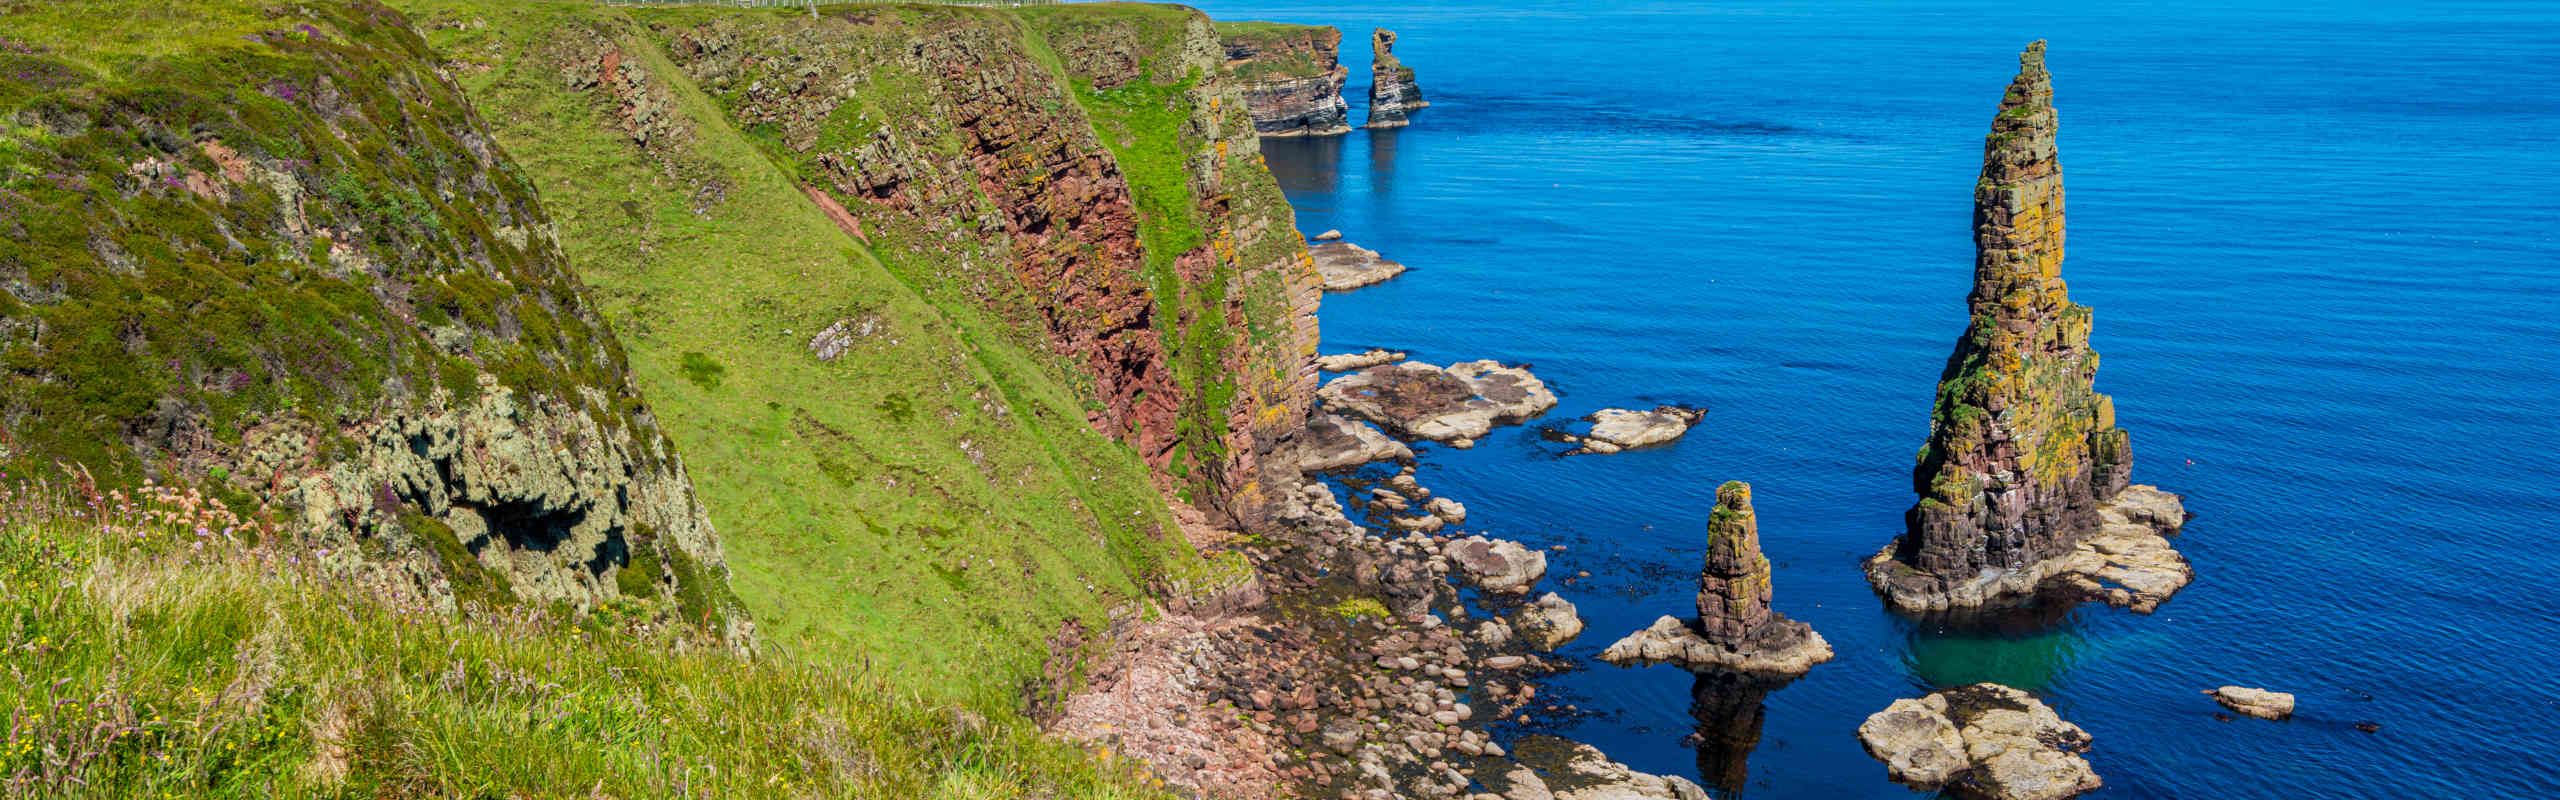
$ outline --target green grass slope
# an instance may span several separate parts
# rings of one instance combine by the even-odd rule
[[[1212,569],[1184,544],[1133,451],[1086,426],[1087,407],[1070,369],[1006,332],[1009,323],[972,302],[926,300],[859,239],[844,234],[752,136],[729,125],[724,110],[661,54],[645,23],[761,14],[723,9],[651,11],[642,20],[593,4],[413,0],[408,5],[543,196],[577,269],[624,338],[635,373],[678,443],[725,543],[737,589],[771,640],[815,654],[872,661],[908,685],[957,694],[988,708],[1006,703],[1040,675],[1048,638],[1067,620],[1099,631],[1109,609],[1141,599],[1149,585],[1195,582]]]
[[[0,648],[10,668],[0,676],[0,704],[11,720],[0,743],[0,795],[12,797],[223,798],[520,798],[811,797],[984,799],[1165,797],[1145,775],[1046,738],[1019,719],[968,715],[846,664],[771,654],[745,659],[688,627],[660,627],[610,608],[570,624],[537,609],[473,620],[434,612],[321,568],[305,545],[271,531],[258,545],[202,496],[169,489],[94,497],[23,484],[0,490]]]

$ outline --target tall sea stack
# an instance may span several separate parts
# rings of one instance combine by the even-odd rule
[[[1808,625],[1771,610],[1771,564],[1761,552],[1749,484],[1732,480],[1719,487],[1708,530],[1708,551],[1699,579],[1696,601],[1697,618],[1688,622],[1670,615],[1608,647],[1599,658],[1614,664],[1674,663],[1693,670],[1731,672],[1791,678],[1832,657],[1826,641]]]
[[[1933,611],[1976,606],[2033,591],[2058,575],[2104,571],[2072,559],[2103,526],[2102,512],[2128,488],[2131,458],[2127,433],[2116,427],[2112,400],[2092,390],[2099,357],[2089,346],[2092,311],[2071,301],[2060,273],[2065,241],[2064,191],[2056,144],[2058,123],[2041,40],[2025,49],[1984,145],[1984,165],[1976,187],[1973,225],[1977,256],[1968,327],[1957,343],[1937,389],[1930,436],[1913,475],[1920,500],[1906,515],[1906,533],[1868,563],[1869,578],[1893,605],[1908,610]],[[2145,513],[2144,520],[2174,518],[2170,525],[2134,525],[2152,534],[2175,529],[2184,514]],[[2143,487],[2145,504],[2176,503],[2176,497]]]
[[[1394,31],[1381,28],[1373,32],[1372,84],[1369,111],[1364,127],[1373,129],[1398,128],[1409,125],[1408,113],[1429,105],[1415,81],[1414,70],[1402,64],[1392,53],[1392,47],[1398,36]]]

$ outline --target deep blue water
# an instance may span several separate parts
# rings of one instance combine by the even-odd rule
[[[1993,679],[2036,691],[2097,737],[2091,759],[2114,797],[2550,797],[2560,784],[2560,289],[2560,7],[2549,3],[2207,4],[1488,2],[1425,0],[1389,4],[1208,0],[1213,16],[1341,25],[1361,106],[1369,25],[1395,27],[1433,105],[1406,131],[1267,146],[1308,232],[1334,228],[1415,268],[1385,285],[1325,299],[1326,350],[1389,346],[1437,363],[1486,357],[1528,363],[1564,397],[1552,420],[1659,400],[1710,405],[1706,422],[1672,448],[1558,460],[1529,426],[1502,430],[1473,450],[1425,449],[1423,481],[1473,508],[1472,530],[1565,546],[1546,583],[1578,603],[1591,628],[1564,652],[1585,659],[1622,634],[1689,605],[1713,486],[1729,478],[1753,482],[1780,609],[1817,627],[1840,655],[1766,700],[1766,723],[1742,785],[1750,797],[1907,797],[1853,739],[1865,715],[1930,687]],[[2092,607],[2036,631],[1967,636],[1924,629],[1884,613],[1855,566],[1898,531],[1935,378],[1962,324],[1971,262],[1970,197],[1983,137],[2023,44],[2049,38],[2068,183],[2072,295],[2096,310],[2101,390],[2113,394],[2136,451],[2135,480],[2183,493],[2197,517],[2179,541],[2199,578],[2154,617]],[[1641,769],[1699,776],[1687,673],[1592,664],[1554,683],[1591,715],[1543,726],[1591,742]],[[2296,691],[2303,709],[2293,722],[2221,721],[2200,690],[2228,682]]]

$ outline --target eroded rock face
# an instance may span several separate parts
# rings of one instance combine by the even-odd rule
[[[1735,480],[1718,488],[1718,504],[1710,516],[1708,553],[1700,575],[1696,606],[1698,616],[1688,622],[1669,616],[1607,648],[1599,658],[1614,664],[1671,663],[1698,670],[1724,670],[1781,676],[1796,676],[1833,657],[1826,641],[1808,626],[1771,610],[1770,564],[1760,551],[1749,485]]]
[[[2090,347],[2091,311],[2071,301],[2059,272],[2064,255],[2064,192],[2056,145],[2057,119],[2041,41],[2021,54],[2021,68],[1996,114],[1975,196],[1974,230],[1977,248],[1974,286],[1968,300],[1971,320],[1939,383],[1930,436],[1913,474],[1920,501],[1906,514],[1906,533],[1870,563],[1869,572],[1892,606],[1910,610],[1966,607],[2033,590],[2042,579],[2062,571],[2039,563],[2067,556],[2101,528],[2100,509],[2128,485],[2131,458],[2127,433],[2116,427],[2112,400],[2091,388],[2099,357]]]
[[[1391,51],[1398,36],[1396,32],[1381,28],[1373,31],[1372,83],[1369,112],[1364,127],[1375,129],[1404,127],[1410,124],[1409,113],[1429,105],[1415,81],[1414,70],[1402,64]]]
[[[1944,791],[1959,797],[1992,800],[2061,800],[2099,789],[2103,783],[2081,756],[2093,740],[2084,730],[2059,718],[2049,707],[2022,691],[1997,684],[1986,683],[1935,692],[1922,698],[1898,700],[1860,724],[1857,735],[1869,754],[1887,765],[1892,780],[1922,791]]]
[[[1381,283],[1404,272],[1407,268],[1399,262],[1384,259],[1376,252],[1344,241],[1326,241],[1310,247],[1310,254],[1323,281],[1324,290],[1330,292],[1348,291]]]
[[[1665,405],[1651,410],[1605,409],[1584,417],[1594,425],[1584,434],[1563,436],[1566,440],[1578,443],[1579,447],[1567,454],[1609,454],[1631,449],[1669,443],[1680,438],[1704,416],[1704,410]]]
[[[1258,132],[1267,137],[1339,135],[1350,131],[1347,102],[1340,92],[1347,81],[1348,69],[1339,63],[1340,30],[1330,26],[1302,26],[1255,22],[1220,25],[1228,69],[1242,82],[1240,88]]]
[[[1420,362],[1375,367],[1336,379],[1318,391],[1325,406],[1344,415],[1369,420],[1397,435],[1445,442],[1464,448],[1488,433],[1495,425],[1516,423],[1544,413],[1556,404],[1555,394],[1526,369],[1486,360],[1451,365],[1445,369]]]

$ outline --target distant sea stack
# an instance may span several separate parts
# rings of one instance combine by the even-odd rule
[[[1340,31],[1334,27],[1262,22],[1223,22],[1215,25],[1224,45],[1227,67],[1242,83],[1241,91],[1256,129],[1262,136],[1279,137],[1339,135],[1349,132],[1348,105],[1341,92],[1347,81],[1348,69],[1339,64]]]
[[[2056,143],[2057,124],[2042,40],[2027,47],[1987,138],[1973,217],[1977,259],[1968,326],[1942,374],[1933,411],[1932,431],[1913,475],[1920,500],[1906,515],[1906,532],[1866,564],[1870,580],[1891,605],[1907,611],[1941,611],[1977,607],[2054,587],[2076,587],[2084,595],[2146,610],[2187,582],[2186,566],[2159,536],[2176,530],[2186,518],[2176,496],[2147,487],[2128,487],[2131,459],[2127,433],[2116,426],[2111,398],[2092,389],[2099,358],[2089,346],[2092,311],[2071,301],[2060,273],[2065,238],[2064,193]],[[2124,585],[2110,590],[2100,580]]]
[[[1826,641],[1808,626],[1771,610],[1771,565],[1760,550],[1749,484],[1732,480],[1719,487],[1708,530],[1708,552],[1700,575],[1694,623],[1667,616],[1607,648],[1599,658],[1613,664],[1673,663],[1697,671],[1726,671],[1792,678],[1833,657]]]
[[[1364,127],[1373,129],[1398,128],[1409,125],[1408,113],[1429,105],[1415,81],[1414,70],[1402,64],[1391,51],[1398,36],[1394,31],[1381,28],[1373,32],[1372,85],[1368,115]]]

